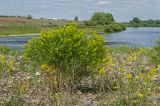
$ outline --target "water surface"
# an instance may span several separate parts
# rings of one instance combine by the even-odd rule
[[[127,28],[127,30],[121,32],[109,34],[105,34],[104,36],[106,41],[108,41],[108,43],[107,44],[112,46],[115,45],[113,46],[117,45],[115,46],[120,45],[126,45],[140,47],[150,47],[155,45],[157,39],[160,38],[160,28],[153,28],[149,27],[145,28],[139,27],[141,28]]]
[[[17,49],[21,48],[26,44],[27,44],[28,41],[33,37],[35,36],[28,35],[22,36],[17,36],[19,35],[15,36],[5,37],[0,37],[0,45],[5,46],[12,47],[10,48]]]
[[[155,43],[156,39],[160,38],[160,28],[127,28],[127,30],[121,32],[109,34],[106,34],[104,35],[105,39],[107,42],[106,44],[112,47],[113,46],[126,45],[130,47],[151,47],[155,45]],[[32,35],[19,36],[17,35],[18,36],[4,37],[0,37],[0,45],[9,46],[7,47],[16,48],[22,48],[28,41],[29,40],[33,37],[36,37]]]

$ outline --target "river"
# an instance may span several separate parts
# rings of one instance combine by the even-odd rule
[[[160,38],[160,28],[152,28],[148,27],[146,28],[127,28],[127,30],[120,32],[116,33],[106,34],[103,35],[106,41],[107,41],[107,45],[112,46],[126,45],[132,47],[151,47],[155,45],[156,39]],[[18,36],[4,37],[0,37],[0,45],[9,46],[7,47],[16,48],[20,48],[24,46],[33,36],[26,35],[24,36],[20,36],[16,35]]]
[[[116,33],[106,34],[104,35],[105,39],[108,43],[107,44],[111,46],[124,45],[126,45],[132,47],[151,47],[155,45],[157,39],[160,38],[160,28],[143,27],[142,27],[138,27],[140,28],[127,28],[127,30],[120,32]]]
[[[0,37],[0,45],[2,46],[6,46],[10,47],[14,49],[17,49],[22,48],[26,43],[27,45],[27,42],[34,36],[28,35],[20,36],[16,35],[18,36],[10,36],[4,37]]]

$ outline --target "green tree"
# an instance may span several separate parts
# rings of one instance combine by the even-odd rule
[[[133,20],[134,23],[140,23],[141,21],[138,17],[134,17]]]
[[[32,15],[27,15],[27,19],[32,19]]]
[[[75,16],[74,21],[78,21],[78,16]]]
[[[112,14],[108,13],[100,12],[96,12],[92,17],[90,21],[93,23],[95,23],[97,25],[108,25],[114,22],[115,22],[115,21]]]

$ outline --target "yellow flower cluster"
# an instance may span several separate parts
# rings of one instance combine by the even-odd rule
[[[128,61],[137,62],[139,58],[144,52],[142,49],[137,52],[132,51],[128,57]]]
[[[8,73],[7,74],[11,75],[10,74],[14,65],[14,63],[12,59],[7,59],[6,55],[2,54],[0,57],[0,71],[4,71]]]
[[[42,71],[50,73],[52,73],[52,74],[56,72],[55,68],[51,66],[49,66],[46,64],[42,64],[41,67]]]
[[[143,98],[145,96],[141,93],[137,93],[137,97],[139,98]]]
[[[45,81],[45,82],[47,85],[47,87],[48,85],[51,90],[56,90],[58,86],[57,76],[58,76],[56,72],[56,69],[54,67],[50,66],[47,65],[47,64],[43,64],[41,65],[42,75],[44,75]]]

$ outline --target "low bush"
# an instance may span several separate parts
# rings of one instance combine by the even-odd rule
[[[124,24],[118,23],[112,23],[114,24],[106,25],[104,29],[106,33],[107,32],[118,32],[126,29],[126,26]]]
[[[90,21],[84,21],[84,25],[89,26],[96,26],[96,23],[94,23],[89,20]]]
[[[79,79],[84,76],[89,76],[93,73],[97,71],[101,64],[105,59],[105,57],[107,53],[107,47],[104,46],[104,41],[103,37],[100,36],[95,33],[91,34],[93,35],[88,35],[83,31],[77,29],[75,24],[70,24],[72,25],[65,26],[59,29],[55,30],[46,30],[42,31],[40,37],[36,38],[33,39],[29,41],[24,53],[24,56],[35,62],[36,62],[40,65],[46,64],[53,67],[57,70],[59,74],[70,76],[75,79]]]

